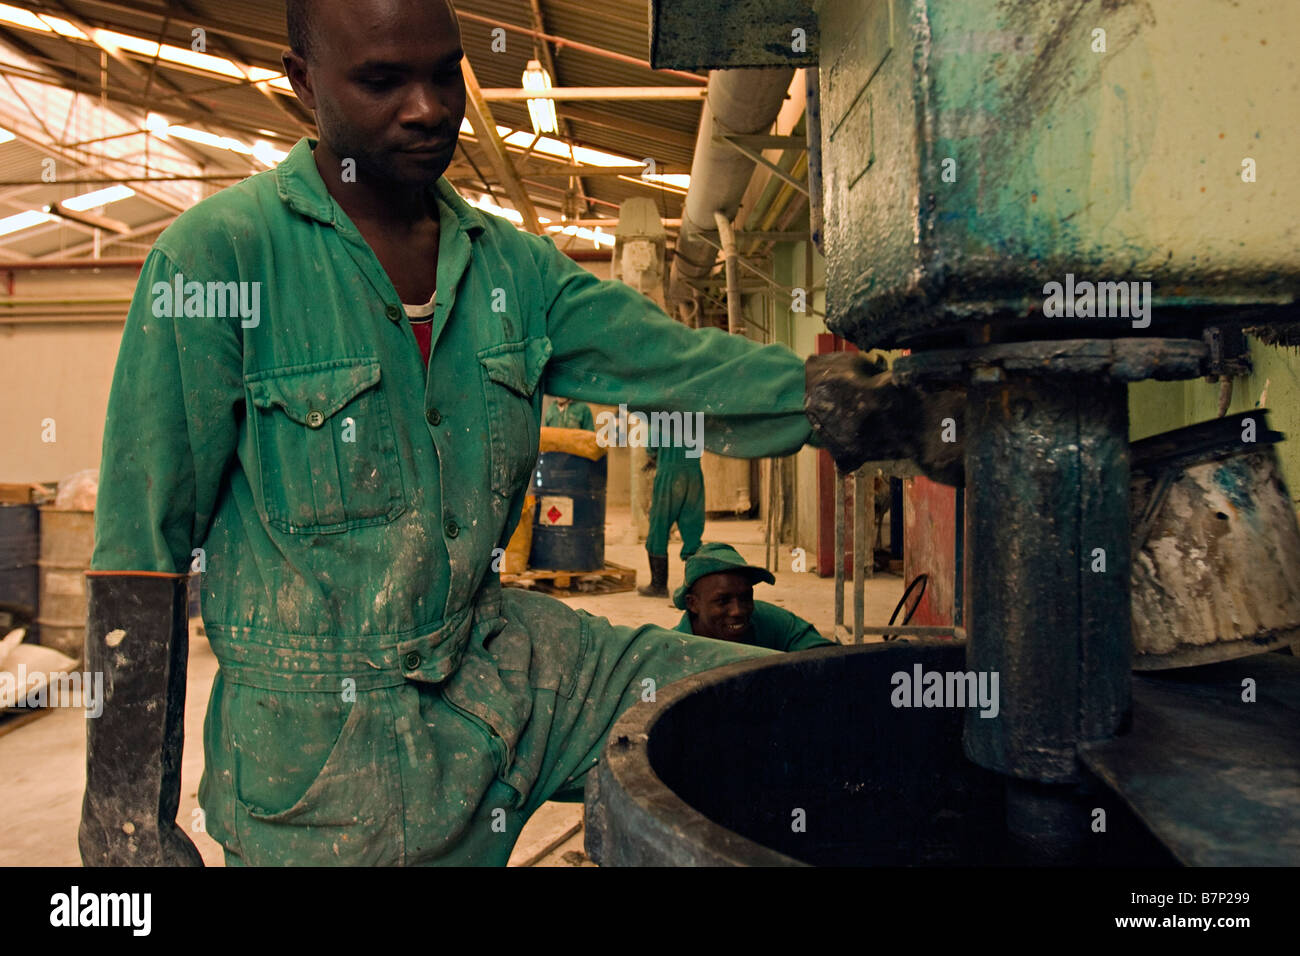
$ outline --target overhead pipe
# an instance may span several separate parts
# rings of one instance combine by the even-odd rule
[[[732,225],[721,212],[715,212],[715,219],[725,260],[726,296],[728,319],[728,331],[734,335],[743,332],[741,305],[741,286],[739,273],[738,252]]]
[[[795,72],[792,68],[716,70],[709,73],[708,93],[701,114],[691,171],[691,180],[682,215],[682,225],[670,274],[669,299],[677,307],[693,299],[689,281],[701,280],[709,276],[717,257],[716,248],[698,235],[718,229],[715,213],[722,215],[729,222],[735,218],[742,198],[756,165],[725,143],[715,142],[715,137],[727,134],[748,135],[767,132],[778,116]]]

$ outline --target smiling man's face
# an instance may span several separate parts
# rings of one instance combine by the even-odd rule
[[[746,575],[734,572],[717,572],[698,578],[685,598],[686,609],[692,616],[692,628],[695,635],[733,642],[740,641],[748,635],[754,608],[753,585]]]
[[[321,139],[338,159],[355,159],[358,178],[398,188],[420,188],[434,183],[451,163],[465,109],[465,87],[461,67],[463,53],[458,26],[448,0],[314,0],[311,11],[311,41],[306,59],[292,52],[285,55],[285,67],[302,102],[316,113]]]

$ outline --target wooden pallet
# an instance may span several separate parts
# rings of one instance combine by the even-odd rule
[[[587,594],[604,594],[631,591],[636,587],[636,573],[634,569],[608,562],[603,569],[588,572],[530,569],[517,573],[502,573],[500,577],[504,586],[535,589],[558,597],[571,597]]]

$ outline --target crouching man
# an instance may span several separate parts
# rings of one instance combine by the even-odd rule
[[[674,593],[674,604],[686,611],[675,630],[704,637],[782,651],[795,651],[835,644],[819,634],[813,625],[781,607],[753,598],[753,585],[759,581],[775,584],[774,576],[764,568],[747,564],[738,552],[728,544],[705,543],[686,563],[684,584]]]

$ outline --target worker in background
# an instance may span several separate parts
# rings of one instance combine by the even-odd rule
[[[751,645],[779,651],[796,651],[836,644],[822,636],[811,624],[777,605],[753,599],[753,585],[760,581],[774,585],[775,577],[764,568],[748,564],[734,548],[727,544],[710,542],[705,544],[686,562],[684,583],[673,594],[674,604],[686,612],[675,629],[699,636]]]
[[[556,397],[547,409],[543,421],[543,426],[550,427],[581,429],[591,431],[595,430],[594,419],[590,408],[585,402],[578,402],[566,397]]]
[[[177,820],[188,652],[184,587],[191,567],[201,573],[204,628],[218,662],[204,728],[205,765],[198,792],[206,832],[224,847],[227,865],[504,864],[527,818],[548,799],[578,799],[616,721],[645,688],[773,652],[652,627],[618,627],[539,593],[500,587],[495,558],[511,539],[537,456],[543,393],[703,415],[705,447],[742,458],[794,454],[815,433],[843,471],[905,451],[928,406],[841,355],[802,360],[786,348],[676,322],[629,285],[598,279],[559,251],[552,240],[470,207],[443,177],[455,153],[467,97],[460,30],[447,0],[288,0],[285,70],[299,100],[315,113],[320,139],[302,138],[280,164],[197,203],[166,228],[145,259],[123,332],[106,416],[92,564],[87,576],[87,669],[106,674],[103,714],[87,724],[87,775],[78,845],[86,865],[200,865],[200,855]],[[236,313],[191,314],[206,284],[244,289]],[[427,338],[416,337],[408,309],[433,302]],[[938,410],[922,424],[938,436]],[[183,315],[171,305],[185,288]]]
[[[674,524],[678,527],[682,541],[680,557],[685,562],[700,546],[705,524],[705,505],[704,482],[700,457],[689,457],[687,447],[670,444],[662,447],[647,449],[647,467],[654,467],[655,471],[646,547],[651,573],[650,583],[637,589],[639,594],[650,597],[667,597],[669,535]]]

